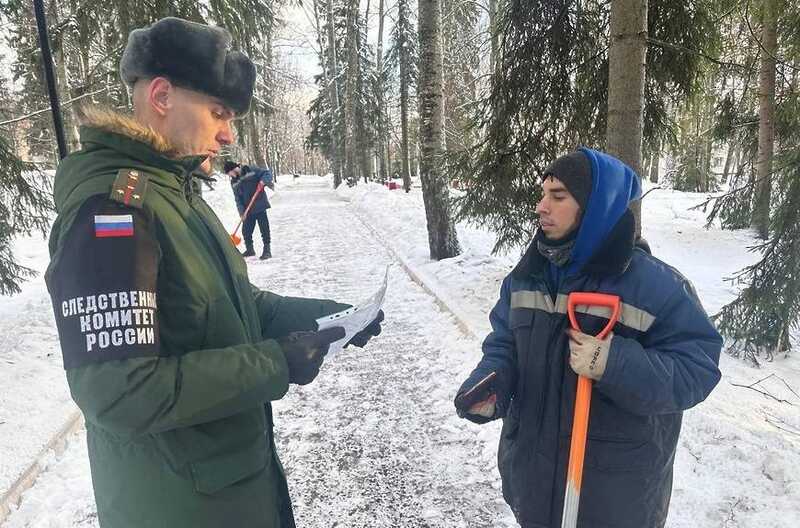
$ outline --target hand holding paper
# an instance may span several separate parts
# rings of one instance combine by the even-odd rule
[[[382,306],[387,288],[388,278],[388,267],[387,267],[382,286],[368,299],[356,306],[352,306],[346,310],[317,319],[318,329],[322,330],[333,327],[341,327],[345,329],[346,336],[330,345],[329,356],[350,345],[362,347],[373,337],[381,333],[381,323],[384,317]]]

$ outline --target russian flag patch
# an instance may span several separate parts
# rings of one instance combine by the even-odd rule
[[[130,237],[134,235],[133,219],[132,215],[95,215],[94,220],[96,238],[117,237]]]

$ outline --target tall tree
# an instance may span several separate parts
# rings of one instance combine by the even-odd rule
[[[331,104],[336,113],[332,115],[331,127],[332,133],[334,156],[334,187],[338,187],[342,180],[342,167],[344,160],[341,154],[343,151],[343,141],[338,141],[338,127],[334,126],[336,125],[335,116],[341,114],[341,101],[339,97],[338,79],[339,75],[338,70],[337,44],[335,36],[335,22],[333,4],[333,0],[327,0],[327,11],[328,17],[327,26],[329,73],[330,77],[329,82],[329,95]]]
[[[356,94],[358,79],[358,10],[359,4],[358,0],[347,0],[346,7],[346,51],[347,61],[345,73],[346,90],[344,96],[344,177],[351,182],[357,181],[356,152],[357,147],[356,142]]]
[[[321,84],[319,93],[309,107],[308,114],[311,119],[311,130],[306,140],[306,147],[319,150],[329,160],[333,176],[333,183],[335,188],[342,183],[343,153],[342,114],[343,114],[340,95],[341,79],[340,72],[337,34],[337,22],[333,0],[314,0],[313,5],[320,64],[322,72],[317,78],[317,82]]]
[[[49,180],[32,163],[21,160],[17,154],[21,146],[14,141],[15,131],[0,126],[0,177],[0,295],[7,295],[19,292],[22,281],[33,276],[34,271],[20,264],[13,253],[13,240],[20,235],[29,235],[37,231],[44,235],[49,225],[48,214],[53,210]],[[17,109],[14,103],[14,95],[8,88],[5,78],[0,75],[0,121],[6,122],[13,117],[12,113]]]
[[[323,83],[309,110],[312,127],[306,143],[310,148],[319,148],[335,167],[339,166],[342,171],[334,171],[334,183],[337,187],[341,180],[338,173],[351,184],[355,183],[361,173],[367,177],[372,173],[370,166],[370,153],[374,145],[377,128],[374,118],[378,107],[375,91],[376,81],[372,51],[366,44],[366,28],[359,14],[358,0],[350,0],[338,4],[330,0],[326,2],[328,16],[324,27],[317,29],[325,32],[326,38],[318,37],[318,42],[325,47],[320,52],[321,58],[328,66],[328,71],[317,77],[317,83]]]
[[[420,122],[420,171],[427,224],[430,253],[432,259],[439,260],[456,256],[461,251],[451,213],[451,206],[448,188],[448,182],[443,171],[440,158],[443,151],[443,74],[441,28],[441,7],[440,0],[419,0],[418,29],[420,57],[419,66],[419,85],[418,89]]]
[[[445,149],[450,150],[463,150],[474,143],[473,131],[469,125],[469,110],[474,103],[477,93],[477,80],[479,76],[480,41],[478,31],[480,15],[478,4],[462,2],[458,0],[442,0],[442,28],[444,75]]]
[[[751,224],[760,238],[767,239],[769,231],[770,205],[774,143],[775,83],[776,71],[778,0],[764,0],[762,6],[762,34],[761,43],[762,53],[759,77],[759,120],[758,143],[757,176],[752,222]]]
[[[611,2],[608,89],[608,108],[606,142],[606,150],[630,166],[637,174],[641,174],[641,155],[643,131],[643,117],[645,82],[645,69],[647,45],[647,0],[614,0]],[[636,234],[638,238],[641,234],[641,202],[637,201],[632,206],[636,221]]]
[[[412,91],[416,85],[418,56],[417,35],[413,22],[413,12],[410,7],[410,0],[398,0],[397,7],[397,18],[391,34],[391,44],[387,59],[387,67],[396,69],[399,87],[400,125],[400,173],[404,183],[404,189],[408,192],[411,186],[410,151],[410,139],[411,133],[409,126],[412,101]]]
[[[727,95],[721,104],[720,135],[738,143],[738,154],[743,161],[734,172],[730,191],[714,201],[708,222],[720,218],[724,227],[747,228],[758,207],[764,207],[769,193],[768,217],[758,221],[768,226],[759,234],[767,237],[752,250],[760,252],[760,259],[734,276],[735,284],[745,285],[738,297],[721,309],[716,318],[718,328],[728,339],[727,353],[756,363],[789,352],[791,347],[790,333],[800,328],[800,228],[800,93],[798,86],[800,47],[797,30],[800,23],[800,7],[794,2],[763,2],[760,11],[753,13],[752,20],[762,20],[762,30],[753,27],[747,3],[741,7],[745,30],[742,40],[749,39],[753,45],[741,74],[747,87],[747,76],[759,77],[758,97],[741,97],[736,103]],[[759,165],[766,155],[772,158],[771,167],[766,173],[769,180],[769,191],[757,189],[765,182]],[[765,70],[765,57],[777,71],[771,75]],[[775,45],[769,35],[775,18]],[[774,93],[774,110],[769,100],[769,93]],[[760,147],[764,139],[773,146]],[[758,198],[765,202],[756,205]]]
[[[377,145],[376,152],[378,160],[379,181],[383,182],[387,180],[388,176],[388,152],[387,115],[385,103],[385,88],[386,80],[383,50],[383,45],[385,21],[386,17],[385,12],[385,0],[379,0],[378,21],[378,26],[375,79],[375,89],[378,110],[377,117]]]

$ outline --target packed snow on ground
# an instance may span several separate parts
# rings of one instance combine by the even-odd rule
[[[386,266],[391,264],[384,333],[364,350],[348,348],[327,362],[319,379],[309,387],[295,388],[276,407],[277,444],[288,473],[300,527],[365,526],[495,527],[514,526],[511,514],[502,503],[495,459],[499,425],[475,426],[453,416],[451,395],[480,357],[480,340],[488,329],[487,314],[497,297],[500,282],[519,258],[520,248],[498,256],[489,254],[495,237],[480,226],[458,225],[463,252],[459,257],[439,262],[429,261],[421,190],[416,186],[409,194],[370,183],[332,191],[329,178],[280,176],[270,212],[275,260],[248,260],[252,282],[282,294],[330,297],[357,303],[378,286]],[[800,520],[800,358],[778,358],[758,369],[723,355],[723,379],[708,400],[686,414],[677,457],[669,527],[794,528]],[[70,411],[49,302],[41,277],[27,284],[21,295],[0,299],[2,334],[0,381],[0,433],[0,489],[35,454]],[[705,196],[657,189],[647,196],[644,206],[644,233],[656,255],[676,267],[692,281],[710,314],[735,297],[737,287],[724,280],[756,258],[746,248],[754,242],[748,231],[705,230],[703,212],[689,210]],[[97,526],[82,432],[28,493],[3,528]],[[223,180],[206,197],[230,229],[237,220],[230,190]],[[398,256],[468,324],[468,334],[396,265]],[[27,265],[43,271],[47,258],[43,240],[29,239],[17,242]]]
[[[22,285],[22,293],[9,297],[0,297],[0,495],[5,492],[34,459],[58,430],[75,407],[71,401],[62,366],[61,356],[52,308],[43,277],[49,259],[46,239],[40,235],[16,240],[12,250],[19,263],[39,273],[36,278]]]

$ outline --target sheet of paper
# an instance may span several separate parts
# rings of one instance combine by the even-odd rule
[[[317,319],[318,329],[322,330],[328,328],[340,326],[344,328],[346,333],[345,337],[331,344],[329,349],[328,356],[336,353],[359,332],[368,326],[376,317],[383,304],[388,282],[388,276],[389,268],[387,267],[381,287],[371,296],[361,303],[341,312],[336,313]]]

